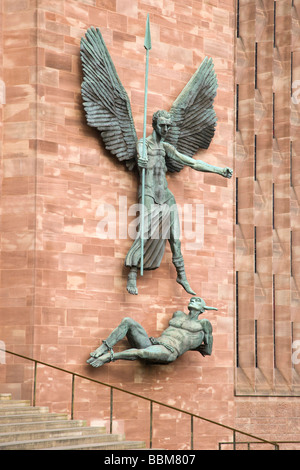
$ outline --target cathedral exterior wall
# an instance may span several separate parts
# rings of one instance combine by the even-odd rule
[[[274,55],[272,39],[272,2],[263,1],[264,7],[258,8],[255,2],[239,1],[239,35],[237,39],[237,7],[234,1],[150,0],[125,2],[120,0],[39,0],[16,0],[12,2],[1,0],[1,46],[0,78],[5,85],[5,102],[0,102],[1,131],[1,232],[0,337],[7,349],[130,391],[239,429],[271,439],[274,433],[273,418],[280,415],[282,427],[277,431],[282,441],[292,422],[299,425],[298,368],[292,361],[292,342],[299,339],[297,279],[298,271],[298,238],[297,160],[293,159],[294,191],[290,191],[290,141],[292,136],[296,156],[297,106],[290,107],[290,51],[294,51],[294,81],[297,77],[298,3],[291,9],[278,0],[278,53]],[[169,246],[158,270],[145,272],[138,282],[139,293],[136,297],[126,292],[127,271],[123,262],[132,242],[128,228],[133,226],[137,214],[128,212],[137,201],[137,176],[116,160],[105,150],[97,131],[87,126],[80,93],[81,82],[80,41],[90,26],[99,27],[130,100],[138,137],[142,137],[143,126],[145,58],[144,39],[147,13],[150,17],[152,44],[150,59],[147,133],[151,133],[151,116],[156,110],[169,108],[206,55],[213,58],[219,86],[215,102],[218,125],[211,146],[197,157],[211,164],[234,168],[234,177],[230,180],[188,169],[168,176],[168,183],[183,214],[182,247],[188,278],[192,287],[207,303],[219,309],[205,314],[212,324],[214,340],[212,356],[203,357],[197,352],[188,352],[172,364],[163,366],[121,361],[93,370],[86,362],[89,354],[128,315],[141,323],[150,336],[159,336],[176,310],[186,311],[190,296],[178,285]],[[128,438],[149,439],[149,405],[136,397],[132,402],[122,392],[114,392],[114,431],[125,433]],[[190,419],[154,404],[154,425],[153,445],[160,448],[181,449],[190,447]],[[110,393],[105,387],[75,379],[75,415],[93,424],[108,422]],[[71,379],[62,373],[38,366],[37,402],[50,407],[54,411],[70,411]],[[33,365],[8,354],[0,368],[0,391],[11,391],[16,398],[32,396]],[[194,424],[194,448],[217,448],[217,442],[232,439],[229,431],[201,421]],[[275,274],[276,278],[277,324],[277,365],[274,369],[272,289]],[[278,91],[277,142],[273,140],[272,76]],[[272,228],[272,194],[274,181],[276,186],[277,233]],[[264,44],[258,49],[258,89],[255,88],[255,42]],[[257,135],[257,180],[253,177],[254,135]],[[254,266],[254,227],[259,227],[257,234],[257,272]],[[291,230],[293,242],[293,277],[289,276]],[[108,213],[112,222],[105,234],[101,222]],[[239,124],[237,128],[237,83],[239,87]],[[122,341],[115,351],[124,349],[128,342]],[[255,350],[259,353],[259,368],[255,361]],[[290,332],[290,320],[293,324],[293,339]]]

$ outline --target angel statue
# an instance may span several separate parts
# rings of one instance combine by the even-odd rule
[[[230,179],[233,171],[228,167],[220,168],[193,158],[198,150],[208,148],[214,135],[217,118],[213,106],[217,83],[212,60],[206,57],[183,90],[174,102],[169,112],[161,110],[154,113],[152,122],[153,132],[146,139],[144,147],[146,151],[142,152],[144,139],[137,139],[129,98],[120,80],[99,29],[91,27],[81,41],[81,56],[83,75],[81,92],[88,125],[99,129],[105,148],[115,157],[126,164],[127,168],[131,171],[136,167],[139,174],[145,169],[144,190],[144,229],[140,230],[126,256],[125,264],[129,269],[127,284],[127,291],[131,294],[138,294],[137,283],[137,276],[141,263],[141,241],[143,237],[143,269],[150,270],[159,268],[168,239],[172,253],[172,260],[177,272],[177,281],[188,293],[195,295],[187,280],[181,246],[179,230],[179,219],[174,196],[168,188],[166,177],[167,172],[179,172],[186,166],[198,171],[214,173]],[[141,201],[141,178],[139,178],[139,201]]]

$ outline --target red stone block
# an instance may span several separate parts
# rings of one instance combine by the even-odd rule
[[[35,28],[36,26],[37,10],[36,12],[35,7],[30,9],[14,11],[9,13],[5,14],[4,20],[5,24],[5,30],[8,31],[19,29],[25,30],[29,28]],[[11,3],[12,2],[6,2]]]
[[[96,0],[96,7],[100,8],[105,10],[116,11],[116,4],[117,0]]]
[[[46,51],[45,56],[45,66],[48,67],[60,70],[62,70],[70,72],[72,69],[72,63],[71,59],[67,54],[54,52],[52,51]]]
[[[35,64],[36,58],[36,51],[35,47],[24,47],[24,44],[22,48],[12,49],[10,52],[9,57],[4,58],[3,63],[5,67],[15,67],[32,66]]]

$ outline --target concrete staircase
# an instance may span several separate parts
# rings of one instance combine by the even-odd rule
[[[61,413],[50,413],[47,407],[34,407],[30,406],[30,402],[25,400],[13,400],[10,394],[0,394],[0,450],[107,450],[145,449],[145,443],[137,441],[126,441],[123,436],[112,434],[107,434],[105,427],[87,427],[85,421],[79,420],[69,420],[67,414]]]

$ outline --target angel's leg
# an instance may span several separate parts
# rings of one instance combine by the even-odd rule
[[[180,258],[173,258],[172,260],[177,272],[177,276],[176,281],[177,282],[185,289],[185,291],[192,295],[196,295],[196,294],[192,289],[190,286],[186,276],[184,262],[182,255]]]
[[[130,271],[128,275],[127,282],[127,290],[130,294],[135,295],[139,294],[138,293],[137,282],[137,267],[133,266],[135,267],[131,267]]]
[[[186,277],[184,262],[183,256],[181,250],[181,243],[179,238],[180,234],[179,222],[179,218],[175,201],[174,199],[174,203],[170,212],[170,236],[169,241],[172,253],[172,261],[176,269],[177,273],[177,278],[176,280],[189,294],[196,295],[190,286]]]
[[[131,294],[136,295],[138,294],[137,281],[138,267],[140,263],[141,255],[141,240],[139,236],[134,242],[126,258],[125,265],[130,266],[130,270],[127,279],[127,291]],[[151,223],[149,219],[151,213],[151,209],[152,199],[145,195],[145,203],[144,236],[144,243],[148,238],[149,234],[148,230]],[[128,264],[126,263],[128,259]]]

